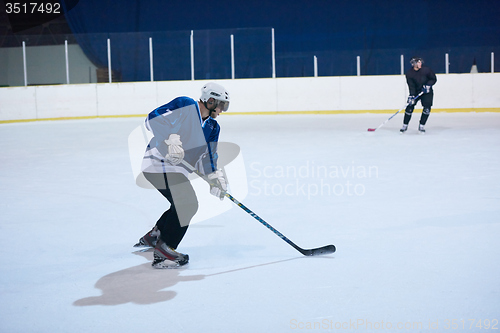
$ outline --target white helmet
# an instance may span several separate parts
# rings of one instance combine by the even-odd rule
[[[206,104],[209,99],[212,98],[216,101],[216,107],[220,104],[222,111],[227,111],[229,107],[230,98],[229,94],[224,87],[218,84],[213,82],[209,82],[202,87],[200,100]]]

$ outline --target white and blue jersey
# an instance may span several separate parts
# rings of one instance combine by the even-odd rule
[[[179,97],[166,104],[161,106],[150,112],[145,121],[145,127],[154,135],[148,145],[143,159],[142,168],[142,172],[157,173],[166,173],[171,172],[182,173],[187,176],[188,170],[181,165],[173,165],[165,160],[168,150],[165,140],[169,138],[170,134],[179,134],[185,154],[184,160],[205,174],[215,171],[217,166],[217,144],[219,137],[220,127],[216,120],[210,117],[203,121],[200,112],[198,104],[196,101],[188,97]]]

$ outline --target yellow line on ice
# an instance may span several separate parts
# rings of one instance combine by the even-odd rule
[[[326,114],[324,115],[347,114],[389,114],[394,113],[398,110],[392,109],[386,109],[382,110],[330,110],[308,111],[282,111],[260,112],[228,112],[223,115],[305,115],[312,114],[318,115]],[[111,115],[93,116],[71,117],[59,117],[49,118],[27,119],[0,120],[0,124],[29,122],[42,121],[73,120],[99,119],[108,118],[123,118],[146,117],[146,114],[133,114],[131,115]],[[472,112],[476,113],[493,112],[500,112],[500,108],[443,108],[441,109],[432,109],[432,113],[461,113]],[[420,108],[415,110],[416,113],[421,112]]]

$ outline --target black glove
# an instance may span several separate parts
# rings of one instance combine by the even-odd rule
[[[422,92],[425,94],[429,93],[431,90],[431,86],[429,85],[424,85],[422,88]]]
[[[414,105],[416,104],[415,97],[415,96],[410,95],[409,97],[408,95],[408,99],[407,102],[409,106]]]

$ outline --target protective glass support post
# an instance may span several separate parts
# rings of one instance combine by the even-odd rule
[[[153,82],[154,80],[154,75],[153,58],[153,42],[151,36],[149,39],[149,46],[150,64],[150,81]]]
[[[360,70],[360,56],[357,56],[357,76],[360,76],[361,75]]]
[[[28,85],[27,80],[27,71],[26,54],[26,50],[25,41],[22,42],[23,57],[23,61],[24,79],[24,85],[26,86]]]
[[[110,44],[110,40],[108,37],[107,42],[107,46],[108,64],[108,77],[109,83],[112,83],[112,77],[111,60],[111,51]]]
[[[313,61],[314,59],[314,77],[318,77],[318,67],[317,58],[314,54]]]
[[[234,79],[235,79],[235,67],[234,50],[234,35],[232,34],[230,35],[231,51],[231,78]]]
[[[70,84],[69,71],[69,60],[68,47],[68,43],[66,39],[65,42],[65,56],[66,74],[66,83],[69,84]]]
[[[445,73],[448,74],[449,74],[449,55],[447,52],[445,55]]]
[[[401,71],[401,75],[404,75],[404,55],[401,55],[400,58]]]
[[[275,39],[274,28],[272,28],[272,39],[271,43],[272,59],[272,78],[276,78],[276,72],[275,55]]]
[[[194,67],[194,34],[193,30],[191,30],[190,39],[190,48],[191,66],[191,80],[195,80]]]
[[[494,73],[494,52],[491,52],[491,73]]]

